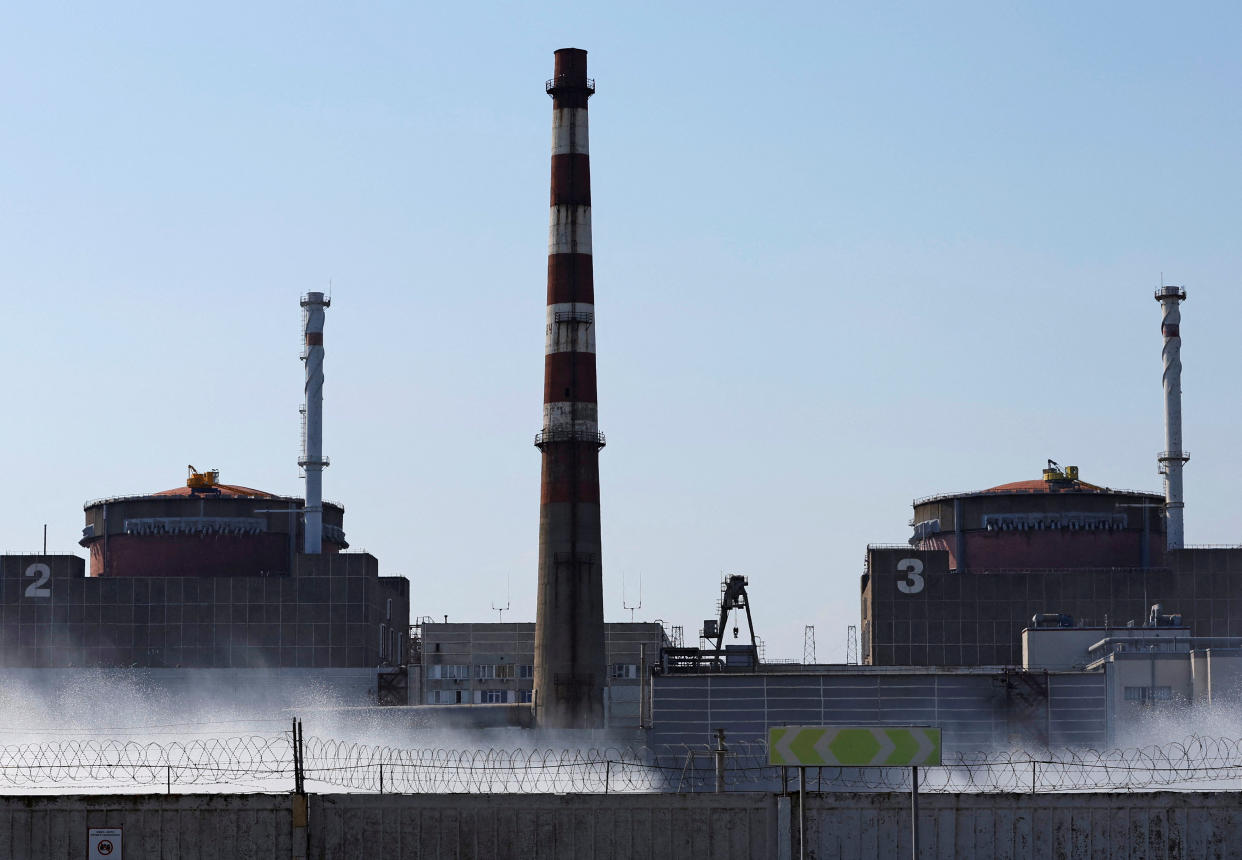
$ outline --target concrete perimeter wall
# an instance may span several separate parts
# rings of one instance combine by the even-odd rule
[[[291,796],[287,795],[173,795],[0,796],[0,858],[19,860],[84,860],[87,856],[87,829],[94,827],[123,827],[123,860],[175,858],[179,860],[265,860],[292,856]]]
[[[1126,860],[1144,858],[1167,860],[1194,860],[1242,857],[1242,793],[1234,791],[1069,794],[920,794],[920,858],[956,858],[960,860],[1024,860],[1030,858],[1065,860]],[[807,858],[905,858],[911,856],[910,795],[905,793],[864,794],[844,793],[809,797],[807,805]],[[794,853],[797,857],[797,807],[792,814]]]
[[[311,795],[309,858],[573,858],[579,860],[618,858],[771,858],[798,857],[798,798],[763,793],[683,795]],[[1242,856],[1242,792],[1155,792],[1151,793],[922,795],[920,858],[999,858],[1150,858],[1195,860]],[[85,857],[87,827],[124,827],[124,860],[156,858],[290,858],[293,854],[290,795],[81,795],[60,797],[0,796],[0,858],[79,860]],[[809,797],[807,808],[807,857],[876,860],[910,856],[909,795],[840,793]]]
[[[598,858],[675,858],[679,860],[746,860],[771,856],[777,839],[777,800],[773,794],[740,793],[736,794],[630,795],[327,795],[311,797],[311,858],[489,858],[591,860]]]

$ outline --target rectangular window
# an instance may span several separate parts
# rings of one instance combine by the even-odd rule
[[[439,680],[442,676],[441,671],[442,667],[437,664],[432,664],[427,667],[427,678],[430,680]]]
[[[527,704],[532,703],[533,699],[533,690],[517,690],[517,702]]]
[[[500,664],[495,666],[495,673],[494,677],[498,679],[511,679],[515,677],[515,668],[514,664]]]
[[[475,672],[475,678],[480,679],[494,679],[496,666],[488,664],[477,664],[474,666]]]
[[[465,680],[470,678],[470,667],[467,665],[444,665],[439,667],[441,673],[437,676],[433,675],[428,676],[432,678],[438,677],[442,679],[453,680]]]
[[[491,704],[504,703],[506,690],[487,690],[483,692],[482,702]]]
[[[520,665],[516,667],[518,671],[517,677],[521,679],[533,679],[533,665]]]
[[[634,679],[638,677],[636,664],[615,663],[610,666],[610,677],[616,679]]]
[[[1125,701],[1141,702],[1156,701],[1171,701],[1173,697],[1172,687],[1166,686],[1156,686],[1152,687],[1136,686],[1128,686],[1124,688]]]

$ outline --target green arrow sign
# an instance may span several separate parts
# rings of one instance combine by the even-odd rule
[[[941,733],[940,728],[879,726],[788,726],[769,729],[769,763],[773,765],[798,766],[937,766],[941,764]]]

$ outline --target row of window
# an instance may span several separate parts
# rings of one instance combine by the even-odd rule
[[[1174,697],[1171,686],[1125,686],[1124,691],[1124,700],[1134,702],[1165,701],[1172,701]]]
[[[427,667],[427,680],[467,680],[472,677],[479,680],[510,679],[533,679],[533,665],[505,664],[474,664],[472,673],[470,664],[449,664],[431,665]],[[615,679],[635,679],[639,676],[637,664],[616,663],[609,666],[609,677]]]
[[[426,692],[426,704],[488,704],[521,703],[530,704],[533,700],[533,690],[477,690],[473,691],[457,689],[458,690],[434,690]]]
[[[533,679],[533,665],[504,664],[474,664],[472,673],[470,664],[460,664],[431,665],[427,667],[427,678],[433,680],[439,679],[448,680],[466,680],[472,677],[482,680],[501,679]]]
[[[483,680],[496,679],[528,679],[533,678],[533,665],[501,664],[475,664],[475,678]]]

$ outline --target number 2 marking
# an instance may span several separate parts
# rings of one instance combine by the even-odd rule
[[[897,571],[906,573],[906,581],[897,581],[897,589],[906,594],[915,594],[921,592],[924,587],[924,579],[921,574],[924,568],[923,561],[916,559],[903,559],[897,565]]]
[[[46,585],[51,575],[50,567],[44,563],[37,563],[29,565],[25,571],[25,576],[30,577],[38,576],[39,578],[25,589],[25,596],[33,598],[46,598],[51,597],[52,591]]]

